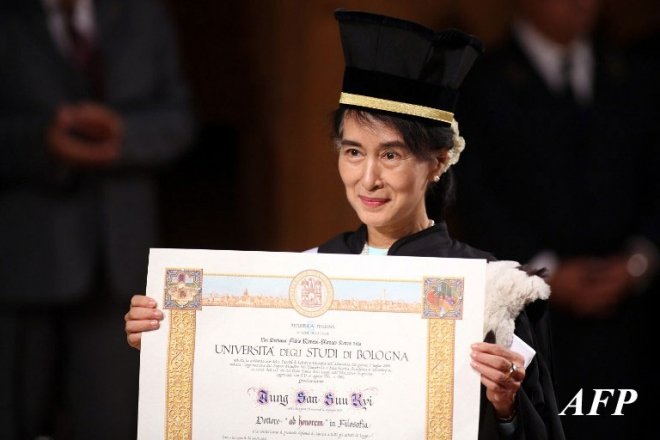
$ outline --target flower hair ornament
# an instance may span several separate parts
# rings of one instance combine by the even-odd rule
[[[451,123],[452,137],[452,146],[449,150],[447,154],[447,163],[445,169],[445,171],[450,167],[458,162],[463,151],[466,143],[464,138],[459,134],[459,128],[457,120],[453,119]]]

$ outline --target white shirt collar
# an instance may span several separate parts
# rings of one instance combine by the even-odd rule
[[[589,41],[586,37],[580,38],[567,47],[558,44],[548,39],[527,21],[522,20],[515,23],[513,29],[516,37],[532,64],[540,74],[551,91],[560,92],[565,86],[566,80],[562,71],[562,65],[566,57],[570,57],[571,70],[569,76],[577,100],[583,104],[589,103],[593,96],[594,57],[593,50]]]
[[[47,24],[52,37],[60,51],[64,54],[70,53],[70,44],[65,27],[64,18],[58,0],[41,0],[47,15]],[[96,37],[96,27],[94,13],[94,6],[92,0],[77,0],[74,5],[73,20],[77,30],[90,41],[95,41]]]

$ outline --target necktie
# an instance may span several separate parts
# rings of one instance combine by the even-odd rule
[[[93,41],[81,32],[76,23],[74,17],[74,7],[67,7],[62,9],[64,20],[65,28],[70,45],[70,57],[74,67],[83,74],[88,81],[92,98],[97,99],[101,99],[103,95],[103,76],[102,62],[98,48]]]
[[[561,74],[563,82],[563,87],[561,93],[562,97],[570,104],[576,103],[576,99],[574,90],[572,84],[572,74],[573,64],[571,54],[567,53],[562,59],[561,70]]]

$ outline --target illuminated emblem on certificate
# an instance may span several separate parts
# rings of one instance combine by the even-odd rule
[[[455,319],[462,319],[463,305],[463,294],[464,282],[463,278],[424,278],[424,306],[423,317],[428,318]]]
[[[166,274],[163,306],[167,309],[197,309],[201,308],[202,286],[202,269],[167,269]]]
[[[306,270],[295,276],[291,283],[289,290],[289,295],[293,308],[302,315],[308,317],[316,317],[321,315],[329,309],[333,301],[333,291],[332,284],[326,275],[320,272],[313,270]]]

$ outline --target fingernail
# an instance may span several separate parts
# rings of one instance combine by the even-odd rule
[[[162,319],[163,317],[163,315],[161,311],[159,310],[154,310],[152,314],[153,318],[158,319]]]
[[[470,353],[470,354],[472,358],[476,358],[477,354],[477,353],[473,351],[473,352]]]
[[[476,364],[475,362],[471,362],[470,364],[473,369],[476,369]]]
[[[151,323],[150,322],[152,328],[157,329],[159,326],[159,322],[156,320],[152,320]]]
[[[149,305],[150,307],[154,307],[156,306],[156,302],[152,299],[149,299]]]

